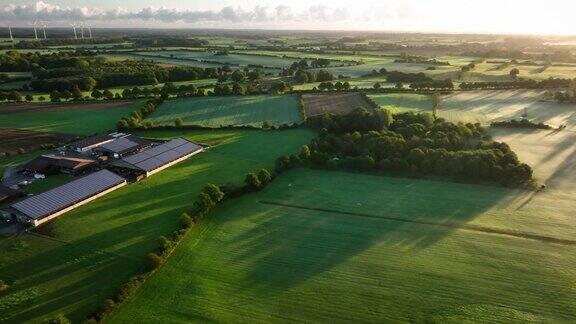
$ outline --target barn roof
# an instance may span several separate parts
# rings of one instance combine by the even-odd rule
[[[100,148],[107,151],[119,154],[123,154],[135,151],[148,146],[151,145],[151,142],[140,138],[133,135],[129,135],[129,136],[118,138],[110,142],[103,144]]]
[[[148,172],[152,171],[181,158],[192,153],[202,150],[201,146],[181,138],[175,139],[134,155],[126,157],[117,163],[118,166],[128,166]]]
[[[104,144],[112,141],[115,139],[113,136],[106,134],[102,134],[104,135],[97,135],[88,137],[74,142],[69,144],[70,147],[80,149],[91,147]]]
[[[12,204],[11,207],[32,219],[41,219],[87,199],[99,193],[125,182],[125,179],[107,170],[101,170],[63,185],[34,196],[25,199],[19,202]]]

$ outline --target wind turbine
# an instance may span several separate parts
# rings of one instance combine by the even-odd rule
[[[42,28],[43,32],[43,37],[45,41],[47,39],[46,30],[47,27],[46,24],[43,24]]]
[[[74,39],[78,40],[76,39],[78,39],[77,34],[76,28],[76,24],[74,23],[75,24],[70,24],[73,29],[74,35]]]
[[[33,26],[35,38],[35,40],[38,40],[37,27],[36,28],[37,21],[34,21]]]
[[[84,40],[84,25],[82,22],[80,25],[81,37],[81,39]]]
[[[8,26],[10,38],[13,43],[14,39],[15,38],[13,38],[11,26],[10,25]]]
[[[92,39],[93,37],[92,36],[91,25],[89,25],[87,26],[89,34],[89,38]]]

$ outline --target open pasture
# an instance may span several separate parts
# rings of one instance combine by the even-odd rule
[[[290,66],[295,60],[286,58],[278,57],[265,56],[242,54],[236,54],[232,53],[225,55],[216,55],[215,52],[207,51],[162,51],[160,52],[137,52],[137,54],[142,56],[151,55],[165,58],[169,58],[190,61],[192,66],[196,62],[200,63],[217,64],[221,66],[228,64],[230,65],[243,67],[256,66],[262,66],[270,69],[277,69],[279,70]]]
[[[112,319],[110,323],[150,322],[160,318],[168,322],[200,321],[205,322],[241,322],[248,317],[255,322],[425,322],[459,323],[469,321],[494,323],[571,322],[576,319],[574,298],[576,274],[576,247],[573,240],[576,227],[570,218],[573,200],[564,200],[553,204],[543,196],[529,197],[530,193],[494,187],[310,170],[295,170],[283,175],[262,192],[227,202],[190,234],[170,259]],[[558,239],[558,243],[550,243],[545,239]]]
[[[260,127],[264,121],[277,126],[284,124],[302,123],[302,119],[299,112],[297,96],[293,95],[280,96],[272,95],[256,95],[252,96],[203,97],[184,98],[166,101],[150,116],[145,120],[157,125],[174,125],[176,118],[181,118],[186,125],[198,125],[206,127],[235,126],[251,125]]]
[[[120,118],[128,115],[141,106],[142,101],[113,101],[109,102],[104,102],[84,104],[80,103],[76,103],[24,105],[8,105],[0,106],[0,128],[5,128],[18,129],[41,132],[45,132],[80,135],[86,135],[113,130],[116,128],[116,123]]]
[[[430,95],[398,93],[393,93],[389,94],[369,94],[368,97],[381,107],[389,110],[394,113],[399,113],[412,111],[413,112],[431,112],[432,106],[432,101]]]
[[[0,322],[40,322],[61,312],[74,322],[80,322],[97,309],[103,300],[114,296],[123,282],[146,266],[146,255],[159,246],[159,237],[170,233],[179,227],[179,218],[182,212],[190,211],[199,192],[208,183],[241,183],[246,173],[265,167],[271,169],[277,156],[298,152],[301,146],[310,141],[315,133],[305,130],[267,131],[248,130],[222,130],[218,131],[148,131],[137,135],[157,139],[166,139],[181,137],[212,146],[210,150],[165,170],[141,182],[127,186],[63,216],[44,227],[41,232],[51,237],[40,237],[29,233],[12,239],[0,239],[0,278],[11,284],[11,288],[0,295]]]
[[[308,116],[314,116],[326,113],[339,114],[347,114],[361,107],[371,109],[372,105],[359,93],[344,93],[340,94],[308,94],[302,95],[303,102],[305,111]]]

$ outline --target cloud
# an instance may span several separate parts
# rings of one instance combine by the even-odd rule
[[[301,12],[294,12],[291,7],[284,5],[273,7],[258,5],[251,10],[244,10],[238,7],[225,7],[215,11],[191,10],[183,10],[168,8],[157,8],[149,7],[134,11],[130,11],[120,8],[105,11],[97,8],[81,7],[66,7],[55,5],[42,1],[38,1],[34,4],[28,5],[21,5],[9,4],[0,9],[0,21],[11,23],[22,24],[35,20],[56,23],[68,23],[76,21],[88,21],[96,23],[117,23],[128,21],[160,22],[166,24],[184,23],[188,24],[207,23],[224,23],[233,24],[250,23],[254,24],[265,23],[281,23],[300,22],[325,23],[348,21],[353,21],[356,17],[345,8],[335,8],[319,5],[312,6]]]

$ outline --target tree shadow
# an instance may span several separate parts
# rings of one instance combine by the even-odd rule
[[[390,245],[415,253],[427,249],[486,211],[505,201],[514,191],[494,187],[472,186],[471,195],[462,195],[465,189],[471,189],[470,185],[452,184],[414,180],[382,178],[382,185],[390,181],[396,183],[389,189],[376,194],[360,195],[354,190],[361,188],[364,176],[334,173],[334,181],[323,188],[336,188],[339,177],[349,178],[344,182],[349,186],[352,177],[358,178],[353,185],[336,193],[315,188],[310,190],[309,184],[315,182],[305,178],[313,173],[299,170],[300,177],[282,175],[271,187],[242,201],[232,201],[221,209],[214,221],[222,231],[231,231],[227,227],[248,217],[250,225],[222,243],[236,252],[226,262],[232,264],[240,263],[249,264],[247,283],[237,290],[255,290],[272,296],[313,278],[346,262],[353,261],[356,256],[382,244]],[[274,202],[285,204],[281,206],[272,204],[268,201],[262,202],[260,198],[274,196]],[[306,187],[306,191],[298,191],[292,188]],[[440,203],[428,204],[435,200]]]

